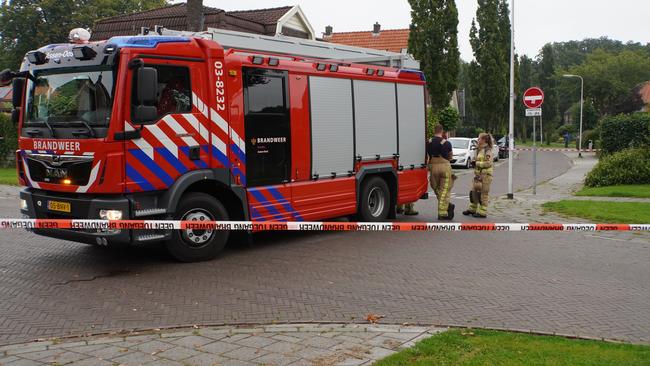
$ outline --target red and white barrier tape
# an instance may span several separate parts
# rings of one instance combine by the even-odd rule
[[[578,149],[562,148],[537,148],[536,150],[539,152],[579,152]],[[517,148],[510,150],[511,151],[532,151],[535,149],[531,148]],[[599,150],[601,149],[584,149],[580,151],[586,153],[601,151]]]
[[[289,222],[227,221],[206,221],[202,222],[194,221],[164,220],[121,220],[117,221],[73,219],[6,219],[0,219],[0,229],[22,228],[27,229],[69,229],[126,230],[130,229],[143,230],[157,230],[190,229],[201,230],[205,229],[228,230],[279,231],[285,230],[294,231],[650,231],[650,224],[572,224],[544,223],[472,223],[388,222],[378,223],[356,222]]]

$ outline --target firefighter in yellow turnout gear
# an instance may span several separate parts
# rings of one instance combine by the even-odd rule
[[[489,197],[490,186],[492,181],[493,169],[493,158],[492,153],[493,141],[491,135],[483,133],[478,137],[478,146],[476,156],[474,174],[473,188],[470,194],[470,204],[467,210],[462,213],[465,215],[471,215],[478,218],[483,218],[487,217],[487,212]]]
[[[436,125],[434,132],[434,136],[428,144],[427,149],[428,161],[430,172],[430,184],[434,192],[438,199],[438,220],[452,220],[454,217],[454,204],[450,204],[451,192],[455,178],[452,173],[450,161],[453,156],[451,143],[444,138],[442,126]]]

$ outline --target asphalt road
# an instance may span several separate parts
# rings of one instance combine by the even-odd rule
[[[632,236],[601,238],[580,233],[503,233],[489,232],[427,233],[307,232],[265,233],[257,236],[255,245],[230,248],[221,258],[210,262],[191,264],[175,263],[160,247],[134,248],[119,252],[36,236],[17,229],[0,233],[0,344],[71,334],[199,324],[268,323],[290,321],[315,321],[362,322],[368,312],[387,316],[381,322],[502,327],[621,339],[631,341],[650,341],[650,243]],[[569,169],[570,161],[560,153],[540,153],[540,180],[550,179]],[[515,164],[517,190],[531,185],[530,156],[523,152]],[[5,188],[0,204],[0,216],[15,217],[18,205],[14,190]],[[465,205],[472,174],[462,174],[454,189],[459,210]],[[417,220],[430,221],[436,216],[435,199],[419,202]],[[507,193],[506,164],[497,167],[492,191],[496,194]]]

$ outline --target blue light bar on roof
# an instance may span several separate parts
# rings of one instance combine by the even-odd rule
[[[425,76],[423,72],[419,70],[409,69],[400,69],[398,73],[407,73],[418,74],[420,79],[420,80],[425,81]]]
[[[171,36],[120,36],[118,37],[114,37],[108,40],[107,44],[114,45],[121,48],[155,48],[158,44],[163,43],[183,42],[184,43],[190,42],[190,38],[185,37]]]

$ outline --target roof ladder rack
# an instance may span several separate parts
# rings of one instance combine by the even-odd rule
[[[158,34],[165,36],[173,36],[196,37],[213,40],[226,49],[232,49],[267,52],[347,63],[353,63],[368,64],[399,68],[419,70],[420,64],[411,55],[350,46],[327,42],[310,40],[279,35],[275,36],[270,36],[212,28],[208,28],[207,31],[199,32],[177,31],[160,27]]]

